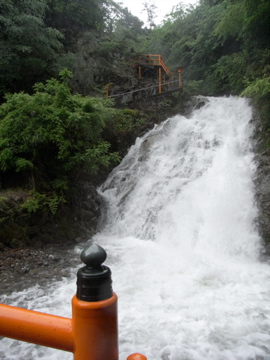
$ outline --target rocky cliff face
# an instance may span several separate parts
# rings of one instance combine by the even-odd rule
[[[100,199],[91,179],[87,182],[84,178],[74,185],[69,202],[62,205],[55,216],[48,213],[28,213],[20,208],[29,193],[19,190],[0,193],[0,249],[29,247],[41,248],[46,244],[56,244],[63,243],[68,244],[81,242],[91,238],[96,231],[100,214]],[[76,43],[72,50],[75,55],[72,85],[74,93],[79,93],[85,96],[105,96],[105,84],[110,83],[115,87],[119,86],[128,90],[136,81],[136,77],[133,73],[133,69],[121,53],[112,51],[105,47],[104,38],[102,42],[97,33],[94,31],[85,33]],[[104,178],[104,174],[100,174],[99,178]]]
[[[254,120],[256,129],[254,138],[255,140],[255,154],[256,152],[255,160],[257,164],[257,171],[255,181],[256,193],[257,199],[257,203],[259,210],[258,227],[265,246],[264,254],[270,256],[270,149],[267,149],[265,142],[265,131],[259,116],[259,113],[256,109],[254,115]]]
[[[33,213],[29,214],[25,211],[22,211],[20,207],[28,193],[18,191],[2,194],[0,204],[1,225],[0,234],[0,251],[9,248],[22,248],[28,246],[36,248],[41,248],[46,244],[55,244],[64,243],[68,245],[79,243],[91,238],[96,231],[100,214],[100,207],[101,201],[95,187],[90,182],[78,182],[74,187],[73,193],[69,203],[63,204],[55,216],[49,213]]]
[[[270,257],[270,150],[265,151],[257,155],[258,167],[256,181],[255,181],[257,196],[257,200],[259,208],[260,216],[259,214],[258,224],[262,238],[264,242],[265,246],[265,251]]]
[[[94,32],[87,32],[78,40],[74,48],[75,59],[72,71],[73,71],[73,81],[72,85],[74,92],[77,92],[85,96],[101,94],[100,95],[105,96],[105,85],[110,84],[111,88],[120,90],[131,89],[136,83],[136,73],[132,67],[131,62],[132,54],[128,55],[125,55],[119,51],[115,51],[110,48],[109,42],[100,39],[100,37]]]

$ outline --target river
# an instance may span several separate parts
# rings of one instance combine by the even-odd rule
[[[125,360],[128,355],[134,352],[142,352],[150,360],[270,360],[270,264],[260,259],[261,241],[256,224],[258,213],[255,198],[254,178],[256,171],[252,142],[252,110],[247,99],[233,97],[213,98],[205,98],[206,105],[192,112],[188,118],[179,115],[167,120],[137,140],[119,166],[115,168],[99,191],[106,202],[101,230],[91,241],[104,247],[109,255],[106,264],[112,269],[113,287],[119,298],[119,330],[120,360]],[[37,286],[2,297],[1,302],[62,316],[71,316],[70,300],[76,289],[75,281],[76,267],[74,267],[74,275],[45,287]],[[69,360],[73,354],[6,339],[0,341],[0,360],[23,359]],[[74,248],[74,258],[79,256],[81,248]]]

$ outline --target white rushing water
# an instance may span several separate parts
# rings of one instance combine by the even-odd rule
[[[136,141],[123,161],[112,173],[100,190],[107,203],[107,210],[102,231],[94,237],[94,241],[104,247],[109,255],[106,264],[112,268],[114,290],[119,298],[120,360],[125,360],[128,355],[134,352],[142,352],[150,360],[270,360],[270,265],[259,260],[261,243],[256,226],[257,209],[255,204],[253,179],[256,168],[253,157],[251,142],[253,129],[251,124],[252,110],[245,99],[231,98],[208,98],[205,106],[193,112],[190,118],[179,116],[169,119]],[[7,303],[64,316],[70,316],[70,300],[75,290],[75,279],[67,279],[62,283],[53,284],[47,289],[34,287],[26,292],[15,293],[2,299]],[[72,359],[72,354],[4,339],[0,343],[0,359],[47,359],[56,360]],[[78,256],[79,248],[73,255]]]

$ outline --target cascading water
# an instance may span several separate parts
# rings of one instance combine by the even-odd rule
[[[120,360],[125,360],[128,355],[134,352],[141,352],[151,360],[256,360],[270,360],[270,264],[260,262],[260,239],[255,224],[257,213],[254,197],[253,177],[256,169],[251,146],[252,126],[250,122],[253,113],[246,99],[231,98],[207,98],[205,106],[193,112],[190,118],[179,116],[169,119],[139,139],[122,162],[112,173],[100,189],[107,204],[103,228],[93,239],[106,249],[109,255],[107,263],[112,269],[114,290],[119,297]],[[59,284],[53,284],[47,290],[35,287],[24,292],[16,293],[4,298],[3,302],[64,316],[70,316],[70,300],[75,290],[74,278]],[[0,343],[0,359],[62,359],[72,359],[71,354],[4,339]]]

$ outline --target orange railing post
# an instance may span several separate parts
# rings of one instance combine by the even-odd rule
[[[144,61],[142,60],[148,59],[146,60],[150,62],[149,63],[154,65],[157,66],[161,66],[166,74],[169,76],[170,75],[170,71],[166,64],[165,63],[161,55],[146,54],[142,56],[143,57],[138,60],[143,63]]]
[[[178,68],[178,87],[181,88],[182,88],[182,68]]]
[[[73,297],[72,302],[72,326],[75,337],[74,338],[75,347],[74,352],[74,360],[98,360],[107,359],[118,360],[118,340],[117,317],[117,297],[114,293],[111,298],[107,300],[95,302],[87,302],[79,300],[76,296]]]
[[[106,84],[105,86],[106,98],[108,98],[109,97],[109,93],[110,83]]]
[[[112,288],[111,272],[109,268],[102,264],[105,260],[107,256],[105,250],[97,245],[93,245],[89,248],[84,250],[81,255],[81,259],[86,265],[77,272],[77,293],[72,300],[72,325],[75,336],[75,341],[74,360],[103,360],[105,359],[118,360],[118,337],[117,314],[117,296],[113,293]]]
[[[141,79],[142,76],[141,67],[140,65],[138,68],[138,79]]]
[[[158,70],[158,89],[159,89],[158,91],[159,95],[162,91],[162,73],[161,66]]]
[[[112,290],[111,272],[109,268],[102,264],[105,260],[107,255],[104,249],[97,245],[92,245],[81,253],[81,259],[86,265],[77,272],[77,291],[72,300],[72,319],[47,314],[2,304],[0,304],[0,336],[2,336],[71,352],[74,354],[74,360],[118,360],[118,335],[117,312],[117,296]],[[145,356],[136,353],[128,357],[129,360],[147,360]]]
[[[135,354],[130,354],[132,355],[128,356],[127,360],[147,360],[147,359],[144,355],[137,353],[133,353]]]

